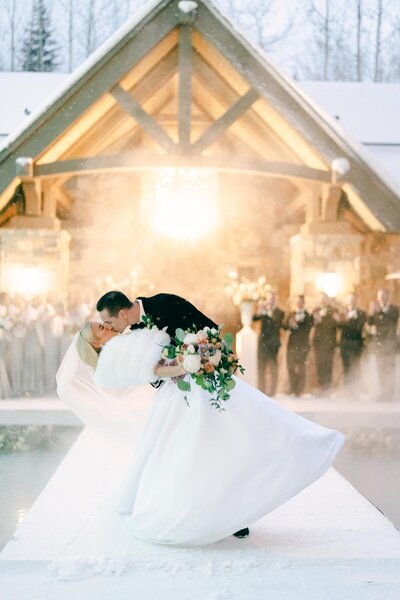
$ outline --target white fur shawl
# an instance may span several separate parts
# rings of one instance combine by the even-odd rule
[[[114,337],[105,344],[100,354],[94,378],[96,384],[105,388],[124,388],[143,383],[155,382],[159,378],[155,374],[155,368],[161,357],[162,347],[170,343],[170,337],[164,330],[137,329],[128,334]]]

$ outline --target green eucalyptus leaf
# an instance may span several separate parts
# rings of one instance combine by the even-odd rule
[[[182,391],[190,391],[191,389],[190,382],[188,382],[184,380],[179,380],[177,383],[178,388]]]
[[[177,328],[175,333],[175,337],[179,340],[177,341],[183,342],[183,340],[185,336],[185,332],[183,329],[179,328]]]
[[[226,389],[229,390],[233,390],[235,388],[236,384],[236,382],[232,379],[231,379],[226,382]]]
[[[233,343],[234,339],[232,333],[228,332],[224,334],[223,339],[228,346],[231,347]]]

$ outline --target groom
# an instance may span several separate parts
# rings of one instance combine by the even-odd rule
[[[122,333],[128,326],[133,329],[146,326],[141,321],[143,316],[151,317],[155,325],[160,329],[167,327],[167,333],[173,338],[176,328],[188,329],[194,327],[198,329],[202,329],[207,326],[211,328],[218,327],[215,323],[184,298],[173,294],[161,293],[151,297],[138,297],[132,302],[126,295],[119,291],[109,291],[98,300],[96,307],[104,323],[110,325],[113,330]]]
[[[214,322],[196,308],[193,304],[181,297],[173,294],[161,293],[151,297],[138,297],[132,302],[126,295],[119,291],[109,291],[98,300],[96,307],[104,323],[108,325],[115,331],[122,333],[128,326],[132,330],[146,326],[142,321],[143,316],[149,316],[159,329],[166,327],[167,334],[173,337],[177,328],[185,330],[194,327],[201,330],[206,326],[212,328],[218,326]],[[245,528],[233,534],[240,539],[249,536],[249,529]]]

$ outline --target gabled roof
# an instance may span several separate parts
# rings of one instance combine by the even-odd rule
[[[251,45],[243,36],[209,1],[199,0],[194,27],[196,34],[194,45],[197,52],[208,54],[209,65],[219,67],[219,78],[226,72],[227,81],[233,77],[233,70],[237,73],[239,95],[243,80],[260,95],[261,101],[254,109],[255,117],[265,120],[277,145],[285,143],[285,124],[296,142],[284,150],[295,162],[329,171],[331,161],[338,157],[348,157],[352,167],[346,178],[344,188],[354,209],[375,229],[388,230],[400,230],[400,198],[390,182],[378,173],[358,145],[338,131],[334,123],[307,97],[303,91],[275,68],[260,50]],[[172,52],[168,40],[180,22],[179,0],[150,0],[122,27],[86,61],[42,107],[29,117],[22,127],[12,133],[0,147],[0,195],[3,191],[3,203],[16,180],[15,161],[18,156],[27,156],[40,161],[51,143],[60,139],[68,133],[79,118],[103,97],[136,65],[159,45],[164,44],[167,54]],[[274,127],[278,120],[283,133],[278,141]]]

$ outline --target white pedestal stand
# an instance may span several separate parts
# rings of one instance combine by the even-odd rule
[[[241,315],[241,319],[243,327],[236,336],[236,347],[240,362],[244,366],[246,370],[242,376],[239,372],[240,377],[248,383],[254,386],[257,386],[257,350],[258,338],[257,334],[251,327],[253,312],[253,302],[249,301],[245,301],[240,305]]]

